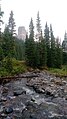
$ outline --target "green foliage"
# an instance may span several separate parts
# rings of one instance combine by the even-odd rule
[[[24,61],[23,63],[22,60],[25,60],[27,65],[32,67],[35,68],[41,68],[45,67],[55,68],[62,68],[62,63],[66,65],[67,65],[67,51],[66,53],[67,45],[67,34],[65,34],[64,41],[61,48],[61,45],[58,38],[56,39],[54,36],[53,32],[52,25],[50,25],[50,31],[46,21],[46,23],[44,33],[44,37],[43,37],[41,28],[39,12],[37,14],[37,21],[36,25],[37,29],[38,40],[37,42],[35,41],[34,32],[34,26],[32,17],[29,26],[29,39],[27,35],[26,38],[25,42],[24,42],[20,39],[19,41],[19,39],[15,37],[15,22],[13,16],[13,11],[11,11],[8,24],[5,28],[4,33],[1,33],[1,27],[0,30],[0,74],[1,76],[8,75],[12,75],[24,72],[28,69],[27,68]],[[0,23],[2,23],[1,16],[2,18],[3,14],[0,10]],[[56,69],[55,72],[62,70],[62,72],[66,72],[67,70],[65,69],[60,69],[58,70]],[[21,60],[21,62],[17,61],[20,60]],[[65,51],[64,49],[65,46]],[[63,47],[63,51],[62,49]]]
[[[25,45],[25,54],[27,65],[32,66],[30,67],[35,67],[35,48],[34,35],[34,29],[33,20],[31,19],[29,27],[30,34],[28,39],[28,36],[26,36]]]
[[[9,55],[9,53],[11,57],[13,57],[14,51],[14,39],[9,31],[8,26],[6,26],[4,31],[3,40],[3,45],[2,45],[5,57]]]
[[[19,61],[14,58],[13,57],[12,62],[13,66],[12,75],[16,74],[23,73],[27,71],[27,67],[24,61]]]
[[[63,65],[67,65],[67,52],[63,52]]]
[[[0,48],[0,61],[2,61],[4,57],[3,50],[1,46]]]
[[[0,76],[8,76],[17,74],[26,72],[27,71],[27,67],[24,61],[19,61],[14,58],[5,57],[7,58],[3,59],[2,63],[2,67],[0,67]]]
[[[1,24],[3,24],[3,20],[2,19],[4,13],[5,12],[1,11],[1,3],[0,6],[0,39],[1,37]]]
[[[39,12],[38,10],[37,17],[37,21],[36,25],[38,33],[41,33],[41,28],[40,19]]]
[[[49,68],[51,63],[50,60],[50,42],[49,31],[49,27],[48,26],[46,21],[46,23],[44,33],[44,37],[46,46],[47,58],[47,65]]]
[[[12,57],[11,59],[9,55],[8,57],[5,58],[3,62],[4,64],[4,68],[5,66],[6,71],[10,73],[13,69],[12,61]]]
[[[44,41],[43,36],[40,40],[39,38],[40,42],[35,43],[36,45],[34,46],[36,46],[35,50],[36,48],[35,53],[35,59],[36,63],[35,61],[36,67],[40,68],[44,66],[46,66],[47,60],[47,54],[46,50],[45,39]]]
[[[10,75],[4,67],[1,67],[0,70],[0,77],[2,77]]]
[[[15,27],[16,26],[15,23],[13,16],[13,11],[11,11],[8,23],[8,26],[10,33],[13,35],[11,36],[15,35],[15,30],[16,32]]]
[[[50,25],[50,39],[51,43],[50,50],[50,67],[55,67],[55,58],[56,52],[55,43],[55,39],[53,34],[52,25]]]
[[[29,31],[30,33],[29,38],[32,39],[34,38],[34,27],[32,17],[30,23],[29,27]]]
[[[55,75],[58,76],[67,76],[67,66],[63,66],[61,69],[57,68],[52,68],[48,69],[49,71],[50,72]]]
[[[58,37],[56,40],[56,49],[55,62],[55,67],[57,68],[61,68],[62,64],[62,50],[61,46],[59,42],[59,41]]]
[[[27,65],[34,67],[35,65],[35,44],[34,40],[30,39],[26,39],[25,44],[25,53]]]
[[[23,40],[18,40],[20,39],[15,38],[15,48],[14,57],[18,60],[24,60],[25,58],[25,44]]]

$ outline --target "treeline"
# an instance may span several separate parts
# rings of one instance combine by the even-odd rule
[[[12,58],[14,58],[18,60],[24,60],[25,58],[25,50],[24,52],[25,48],[25,43],[20,39],[21,40],[18,39],[16,33],[15,28],[16,24],[15,26],[15,21],[13,17],[13,11],[11,11],[8,22],[7,26],[6,24],[3,34],[1,31],[1,27],[0,30],[0,68],[1,70],[3,66],[5,68],[10,72],[11,72],[13,67],[12,64]],[[2,13],[4,12],[1,12],[0,17],[0,19],[2,18],[3,14]],[[0,20],[0,23],[1,25],[3,22],[3,20]]]
[[[25,42],[22,40],[20,38],[20,41],[17,37],[15,29],[15,21],[13,17],[13,11],[11,11],[8,22],[7,26],[6,24],[3,34],[1,31],[1,27],[0,30],[0,67],[4,66],[9,70],[7,71],[11,71],[12,69],[12,63],[11,58],[14,58],[18,60],[22,60],[26,61],[26,64],[32,67],[37,68],[49,67],[56,68],[61,68],[63,64],[67,64],[67,53],[65,52],[63,52],[62,46],[60,42],[59,38],[55,38],[53,32],[52,25],[48,26],[47,22],[46,22],[44,31],[44,35],[43,35],[41,26],[39,12],[37,14],[37,21],[36,23],[37,33],[35,38],[34,31],[34,26],[32,17],[29,25],[29,35],[27,34]],[[3,62],[6,57],[7,60],[5,64]],[[0,20],[0,24],[1,23],[4,21]],[[0,18],[2,17],[2,14],[0,14],[1,17]]]
[[[1,27],[0,30],[0,61],[6,57],[16,58],[18,60],[24,60],[25,56],[24,57],[25,53],[24,55],[25,50],[24,52],[25,48],[25,45],[23,44],[25,44],[23,40],[20,39],[20,41],[17,37],[15,28],[16,24],[15,26],[15,21],[13,17],[13,11],[11,11],[8,22],[7,26],[6,24],[3,34],[1,31]],[[4,21],[0,20],[1,23]],[[2,16],[2,14],[0,14],[1,18]]]
[[[48,25],[46,24],[48,23],[46,23],[44,31],[44,38],[42,34],[42,29],[40,33],[40,30],[38,34],[39,34],[38,41],[35,42],[34,37],[34,30],[33,21],[32,18],[29,26],[30,33],[29,38],[27,36],[25,44],[26,48],[25,53],[26,57],[26,61],[29,66],[41,68],[39,67],[50,67],[57,68],[61,68],[62,64],[62,50],[61,45],[58,38],[56,40],[53,34],[52,25],[50,25],[50,31]],[[41,26],[36,27],[39,29],[40,27]],[[38,20],[37,22],[39,22]]]
[[[63,52],[63,49],[59,38],[55,38],[53,32],[52,26],[50,23],[50,28],[47,23],[46,21],[46,23],[44,31],[44,35],[43,37],[40,21],[39,13],[38,11],[37,17],[37,21],[36,25],[37,29],[37,40],[39,41],[35,41],[34,34],[34,27],[32,17],[31,19],[29,27],[29,39],[27,35],[25,44],[26,48],[25,52],[26,60],[26,61],[29,66],[41,68],[44,67],[60,68],[61,68],[63,64],[67,64],[67,52]]]

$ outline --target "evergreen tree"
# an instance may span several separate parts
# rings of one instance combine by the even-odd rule
[[[0,61],[2,61],[4,57],[4,55],[2,47],[0,45]]]
[[[38,44],[39,44],[39,50],[38,48],[39,54],[39,61],[40,59],[39,63],[40,61],[40,67],[42,67],[46,66],[47,59],[47,55],[46,48],[45,39],[43,38],[42,31],[41,32],[41,36],[40,36]]]
[[[14,13],[13,15],[13,11],[11,11],[8,23],[8,26],[9,30],[13,37],[16,33],[14,32],[16,31],[15,28],[16,24],[15,26],[15,21],[13,17]]]
[[[47,56],[47,66],[50,67],[50,41],[49,32],[49,28],[47,24],[47,21],[46,23],[44,33],[44,37],[46,46]]]
[[[63,64],[65,65],[66,64],[67,66],[67,34],[65,30],[64,39],[62,43],[63,55]]]
[[[3,40],[3,47],[2,45],[5,57],[8,56],[9,56],[9,53],[12,58],[14,54],[14,41],[12,37],[12,35],[9,31],[9,30],[8,26],[6,26],[4,31]]]
[[[39,12],[38,10],[37,17],[37,24],[36,25],[38,33],[41,33],[41,28],[40,19]]]
[[[9,73],[11,73],[13,69],[12,59],[10,55],[10,53],[6,58],[5,66],[4,66]]]
[[[63,50],[63,65],[67,65],[67,52],[64,52]]]
[[[29,31],[30,33],[29,38],[33,40],[34,38],[34,27],[32,17],[30,23],[29,27]]]
[[[1,3],[0,6],[0,39],[1,37],[1,24],[3,24],[3,20],[2,19],[4,13],[5,12],[1,11]]]
[[[37,32],[37,39],[38,37],[38,40],[41,35],[41,25],[40,20],[39,11],[38,11],[37,15],[36,26],[38,34]]]
[[[52,25],[50,23],[50,37],[51,43],[50,56],[50,61],[51,61],[50,65],[51,67],[55,67],[55,39],[53,34]]]
[[[4,56],[2,46],[3,41],[2,37],[1,28],[1,24],[3,24],[3,20],[2,19],[4,13],[5,12],[1,11],[1,3],[0,5],[0,62],[2,60]],[[0,0],[0,2],[1,2],[1,1]]]
[[[67,52],[67,33],[65,31],[64,38],[64,39],[62,43],[63,52]]]
[[[25,42],[22,40],[18,40],[20,39],[15,38],[15,52],[14,57],[18,60],[24,60],[25,58]]]
[[[56,49],[55,62],[55,67],[57,68],[61,68],[62,64],[62,50],[59,40],[59,38],[57,38],[56,41]]]
[[[27,65],[34,67],[35,65],[35,48],[34,35],[34,31],[33,20],[31,19],[29,27],[29,33],[30,31],[29,39],[26,35],[25,48],[25,52]]]

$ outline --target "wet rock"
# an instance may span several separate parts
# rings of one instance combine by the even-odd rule
[[[30,115],[30,119],[37,119],[36,115],[32,114]]]
[[[4,94],[8,93],[8,89],[9,90],[7,87],[3,87],[2,94]]]
[[[35,90],[37,93],[41,93],[44,94],[46,92],[41,88],[35,88]]]
[[[3,111],[3,106],[1,106],[0,109],[0,113],[4,112]]]
[[[30,72],[24,73],[24,78],[22,79],[18,79],[5,84],[5,85],[0,86],[0,119],[67,119],[67,80],[62,79],[58,77],[53,76],[46,72],[46,73],[43,71],[38,72],[32,71],[34,72]],[[26,75],[30,77],[25,78]],[[40,77],[36,77],[37,75]],[[20,75],[23,76],[23,74]],[[32,77],[33,75],[34,77]],[[36,73],[36,76],[35,75]],[[27,84],[29,85],[26,85]],[[51,112],[53,113],[50,113]]]
[[[45,92],[45,90],[40,87],[40,86],[36,84],[36,85],[33,86],[33,88],[37,93],[41,93],[44,94]]]
[[[4,119],[15,119],[13,118],[9,116],[8,116]]]
[[[5,107],[4,112],[5,114],[9,114],[13,112],[13,108],[11,107]]]
[[[27,109],[33,108],[34,109],[35,109],[39,106],[37,104],[30,101],[27,101],[25,104]]]
[[[22,90],[20,90],[16,91],[13,92],[15,97],[16,96],[23,94],[26,94],[26,91]]]
[[[7,101],[7,98],[6,97],[1,97],[0,102],[5,101],[3,102]]]
[[[63,83],[61,79],[57,79],[57,81],[55,78],[54,82],[56,85],[60,85],[60,86],[64,85],[64,81]]]
[[[34,102],[35,102],[35,100],[32,96],[31,101]]]
[[[67,100],[67,94],[65,97],[65,100]]]
[[[7,115],[3,113],[0,115],[1,119],[3,119],[7,117]]]

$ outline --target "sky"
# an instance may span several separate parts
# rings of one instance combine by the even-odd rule
[[[47,21],[48,25],[52,24],[52,26],[54,34],[55,37],[59,36],[60,39],[61,37],[61,41],[62,41],[64,37],[65,29],[67,32],[67,0],[1,0],[2,7],[2,11],[4,11],[3,22],[4,20],[4,25],[8,23],[8,21],[11,10],[13,10],[15,22],[16,24],[16,30],[17,30],[19,26],[25,26],[25,27],[28,32],[29,28],[29,24],[32,16],[33,20],[33,22],[36,30],[36,24],[37,14],[38,10],[40,14],[41,25],[44,32],[44,30],[46,21]]]

